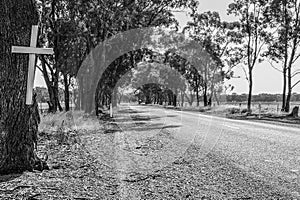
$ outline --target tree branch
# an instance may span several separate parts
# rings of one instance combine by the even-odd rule
[[[296,82],[292,87],[292,89],[300,83],[300,80]]]
[[[292,62],[294,64],[300,57],[300,53],[296,56],[295,57]],[[299,43],[300,41],[300,40],[298,41]]]
[[[300,69],[298,70],[297,70],[293,73],[292,78],[299,74],[300,74]]]
[[[280,72],[283,73],[283,71],[275,67],[273,63],[268,60],[268,61],[271,66],[271,67]]]
[[[40,71],[41,72],[43,73],[43,69],[41,68],[37,65],[36,66]]]
[[[246,67],[242,67],[243,71],[244,71],[246,80],[249,81],[248,74],[245,68]]]

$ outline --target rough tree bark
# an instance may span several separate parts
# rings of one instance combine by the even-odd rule
[[[282,109],[280,110],[284,111],[285,110],[286,98],[286,87],[287,85],[286,72],[287,71],[285,67],[283,70],[283,85],[282,100]]]
[[[247,107],[248,113],[251,113],[251,109],[252,97],[253,84],[253,80],[252,67],[248,67],[249,69],[249,89],[247,103]]]
[[[28,67],[28,55],[18,54],[11,54],[11,45],[24,46],[29,46],[30,40],[31,26],[38,23],[38,15],[34,4],[32,0],[1,0],[0,3],[0,174],[5,174],[22,172],[26,170],[32,170],[41,165],[41,161],[36,155],[34,150],[36,146],[39,117],[37,104],[34,97],[34,106],[25,106],[26,87]]]
[[[200,99],[199,90],[197,88],[196,93],[197,107],[201,106],[200,105]]]
[[[286,102],[285,108],[285,112],[289,112],[290,110],[290,104],[292,92],[292,81],[291,68],[288,68],[288,79],[287,77],[288,81],[288,85],[287,83],[288,89],[288,93],[286,97],[286,101],[285,104]]]
[[[177,107],[177,94],[175,92],[173,95],[173,106],[176,107]]]
[[[64,96],[65,100],[64,98],[65,102],[65,111],[69,111],[70,109],[70,98],[69,85],[70,87],[69,79],[67,74],[65,74],[63,75],[64,83]]]
[[[47,86],[48,91],[49,95],[49,103],[51,103],[51,108],[49,108],[49,112],[53,112],[54,114],[59,108],[59,111],[63,111],[59,101],[59,88],[58,86],[59,74],[58,70],[54,71],[51,68],[51,67],[44,58],[43,56],[40,56],[41,59],[42,69],[41,71],[43,74],[44,79]],[[51,70],[51,80],[48,73],[47,66],[49,70],[50,68]]]
[[[287,1],[282,1],[283,5],[284,13],[283,18],[285,30],[284,39],[284,57],[283,74],[283,84],[282,101],[282,111],[285,111],[286,97],[287,78],[287,76],[286,78],[287,72],[288,54],[288,36],[289,32],[288,28],[289,26],[289,22],[287,10]]]
[[[203,94],[203,103],[205,107],[208,106],[208,102],[207,91],[207,87],[206,82],[204,87]],[[197,106],[199,106],[198,103]],[[198,99],[197,100],[198,102]]]

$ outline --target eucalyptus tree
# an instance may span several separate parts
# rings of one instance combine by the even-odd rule
[[[75,71],[81,64],[85,56],[100,42],[120,32],[135,28],[146,26],[151,26],[154,21],[159,20],[159,24],[166,24],[175,20],[167,17],[168,9],[167,11],[168,4],[175,6],[184,4],[179,2],[175,5],[170,1],[161,2],[161,3],[155,1],[147,2],[142,1],[138,2],[134,1],[87,1],[81,0],[77,1],[69,0],[42,0],[38,2],[41,18],[41,37],[40,41],[41,45],[53,47],[55,52],[54,57],[41,56],[41,70],[44,76],[48,89],[51,103],[53,111],[57,111],[57,107],[61,109],[58,97],[58,92],[60,73],[62,73],[66,93],[64,98],[68,99],[68,87],[72,73],[69,71]],[[76,62],[70,65],[74,60],[76,56]],[[69,68],[74,68],[75,65],[75,70],[69,70]],[[77,45],[77,48],[72,47]],[[68,102],[65,106],[68,107]],[[66,67],[66,63],[69,63]]]
[[[203,65],[200,69],[203,80],[202,85],[203,98],[205,106],[211,105],[213,95],[216,96],[216,92],[217,88],[220,88],[220,84],[223,84],[224,77],[229,78],[232,76],[232,68],[237,65],[240,57],[241,57],[239,49],[235,45],[241,43],[241,35],[238,30],[239,30],[239,22],[228,22],[222,21],[218,12],[213,12],[209,11],[202,13],[196,13],[192,15],[192,21],[188,22],[188,24],[184,30],[192,39],[196,41],[203,46],[205,50],[211,55],[210,58],[203,61]]]
[[[194,99],[194,94],[196,94],[197,104],[199,106],[200,98],[200,94],[201,88],[203,81],[201,74],[199,72],[198,68],[201,68],[201,66],[193,66],[200,61],[196,58],[202,59],[206,56],[201,55],[201,50],[203,50],[202,45],[197,43],[196,44],[182,33],[176,31],[172,31],[158,30],[158,40],[156,44],[155,43],[155,48],[159,49],[164,51],[164,55],[163,64],[170,66],[171,69],[175,70],[183,76],[186,81],[185,87],[181,87],[186,89],[185,91],[181,91],[181,98],[183,99],[185,96],[191,105]],[[187,88],[191,89],[189,98],[187,94]],[[187,83],[189,87],[186,87]],[[196,61],[192,64],[191,62]],[[198,55],[195,54],[198,53]]]
[[[49,96],[49,112],[56,112],[58,108],[62,112],[62,108],[60,104],[59,95],[59,66],[57,61],[61,54],[61,51],[59,50],[60,40],[60,35],[59,28],[63,27],[63,20],[61,20],[65,15],[65,10],[64,6],[63,1],[49,0],[42,0],[37,2],[38,8],[40,16],[40,36],[39,45],[46,47],[50,47],[54,49],[54,56],[40,56],[41,65],[39,68],[43,75],[48,90]]]
[[[147,54],[148,50],[146,49],[138,49],[140,50],[130,52],[123,55],[118,58],[112,62],[104,72],[99,81],[97,84],[97,87],[95,101],[96,112],[98,115],[99,108],[102,109],[104,105],[109,105],[107,104],[113,103],[113,106],[116,106],[117,100],[116,102],[116,97],[117,89],[120,85],[122,81],[122,77],[123,78],[127,77],[130,72],[130,70],[136,67],[139,61],[140,62],[143,58],[143,54]]]
[[[160,76],[163,82],[163,85],[173,93],[172,103],[174,107],[177,107],[177,101],[179,93],[181,93],[182,102],[184,101],[183,97],[184,99],[183,93],[186,91],[187,87],[186,83],[187,81],[183,74],[180,72],[180,68],[174,68],[176,67],[171,65],[173,64],[169,64],[164,67],[161,67],[160,70]]]
[[[248,112],[251,112],[251,107],[253,84],[253,70],[254,68],[262,57],[261,56],[262,51],[265,44],[264,38],[265,38],[267,33],[265,20],[265,16],[263,15],[265,7],[266,7],[267,1],[261,0],[234,0],[234,2],[230,4],[228,9],[228,13],[234,15],[239,18],[240,27],[240,31],[242,35],[242,39],[243,45],[240,49],[243,56],[240,57],[240,61],[241,61],[246,65],[246,69],[247,78],[249,85],[248,99],[247,106]]]
[[[60,30],[61,35],[60,40],[60,44],[58,47],[58,51],[62,52],[60,56],[57,60],[58,65],[61,76],[61,82],[64,88],[64,98],[65,110],[68,111],[70,110],[70,92],[71,86],[74,88],[75,77],[77,73],[82,61],[86,55],[87,51],[86,44],[86,40],[82,37],[70,37],[69,34],[78,32],[76,25],[77,24],[72,21],[68,22],[64,22],[64,24]]]
[[[172,69],[177,71],[181,76],[179,76],[180,79],[178,87],[186,95],[181,95],[181,98],[186,97],[188,101],[192,104],[194,98],[194,94],[196,95],[197,105],[198,106],[199,106],[200,100],[200,94],[201,88],[203,84],[203,78],[196,66],[193,66],[191,62],[188,61],[181,56],[177,54],[172,52],[172,50],[169,50],[165,52],[165,58],[166,56],[164,63],[170,66],[171,68]],[[186,92],[187,89],[191,89],[193,93],[190,93],[190,97],[187,96]],[[188,54],[192,57],[197,57],[193,54]],[[183,82],[186,81],[186,84]],[[183,53],[182,51],[179,53]],[[192,60],[193,58],[189,59]]]
[[[290,108],[290,102],[292,94],[292,90],[300,81],[296,81],[293,85],[293,78],[300,74],[299,69],[297,71],[295,68],[296,62],[300,56],[300,0],[270,0],[267,5],[264,14],[269,25],[268,27],[270,31],[270,36],[266,38],[266,40],[268,47],[264,55],[271,60],[271,64],[274,68],[278,69],[276,66],[279,62],[282,68],[283,81],[282,104],[282,110],[289,112]]]
[[[30,46],[30,40],[31,27],[38,23],[38,15],[35,3],[31,0],[6,0],[0,2],[0,78],[0,174],[17,173],[22,172],[27,170],[31,171],[34,169],[42,169],[41,161],[37,156],[35,152],[37,137],[39,118],[38,108],[35,100],[32,106],[25,105],[26,88],[26,84],[28,68],[28,55],[16,54],[11,54],[11,48],[13,45],[22,46]]]
[[[134,70],[132,82],[132,86],[136,89],[140,88],[145,95],[146,99],[146,103],[151,102],[151,95],[153,95],[154,102],[160,104],[168,98],[170,105],[177,106],[177,97],[180,91],[183,92],[186,90],[186,86],[184,77],[179,73],[178,68],[174,68],[171,64],[157,63],[150,63],[144,62],[139,64],[139,66]],[[173,91],[171,92],[166,93],[166,91]],[[163,95],[165,93],[168,95]]]
[[[172,9],[187,8],[193,8],[197,5],[197,1],[192,0],[176,1],[178,0],[148,1],[137,0],[133,1],[118,1],[114,1],[94,2],[98,5],[91,5],[90,8],[83,11],[79,11],[79,16],[78,18],[82,20],[82,27],[89,36],[89,49],[93,49],[98,44],[106,40],[119,33],[134,29],[153,27],[176,27],[178,23],[172,13]],[[92,111],[92,101],[86,102],[85,110]],[[105,55],[108,51],[115,51],[110,49],[111,50],[103,50],[102,60],[101,63],[105,63],[106,58]],[[112,74],[116,74],[116,70],[120,71],[119,67],[115,66],[115,68],[110,68]],[[120,65],[124,71],[130,70],[124,65]],[[84,96],[88,96],[91,101],[93,99],[92,94],[81,95]],[[80,10],[80,4],[77,4],[73,6],[76,7]],[[85,89],[86,92],[94,90],[89,89]],[[122,58],[130,58],[130,56],[126,56]],[[90,84],[92,88],[94,84]]]

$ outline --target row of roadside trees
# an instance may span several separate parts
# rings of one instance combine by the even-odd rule
[[[228,22],[221,20],[219,13],[211,12],[197,13],[197,1],[187,0],[183,2],[168,0],[159,3],[154,1],[149,2],[123,1],[125,2],[113,1],[106,2],[96,1],[43,0],[37,2],[37,7],[40,14],[40,20],[41,28],[39,45],[54,48],[55,56],[40,56],[41,63],[39,67],[44,77],[48,90],[50,101],[53,106],[50,111],[54,112],[62,109],[59,98],[59,84],[62,83],[65,93],[65,109],[70,110],[70,88],[76,81],[76,75],[85,58],[96,45],[114,35],[130,29],[153,26],[177,27],[178,24],[171,11],[181,8],[189,9],[191,20],[184,28],[184,34],[200,44],[214,57],[220,61],[219,65],[211,64],[201,75],[201,81],[194,81],[193,90],[199,100],[200,93],[205,99],[204,105],[209,105],[210,99],[219,88],[218,84],[223,82],[224,78],[213,81],[209,81],[212,77],[220,74],[229,78],[233,77],[232,70],[237,66],[242,65],[249,85],[248,98],[248,110],[251,110],[253,84],[253,69],[264,60],[282,73],[283,80],[282,99],[282,110],[289,112],[291,97],[293,90],[299,82],[297,77],[300,73],[296,66],[299,56],[300,35],[299,24],[299,12],[300,8],[299,0],[270,0],[266,1],[254,0],[234,0],[228,7],[228,14],[236,17],[237,22]],[[124,65],[120,71],[129,69]],[[81,96],[86,95],[79,88]],[[124,56],[124,59],[130,59],[130,56]],[[116,68],[111,67],[112,73]],[[189,76],[190,79],[197,76]],[[113,90],[103,87],[109,91]]]
[[[283,84],[281,101],[282,103],[282,111],[290,112],[290,102],[293,96],[293,89],[300,83],[299,78],[300,72],[298,67],[299,63],[300,52],[299,48],[300,44],[300,1],[296,0],[270,0],[266,1],[252,0],[234,0],[228,7],[228,14],[236,17],[237,22],[230,22],[222,21],[218,12],[190,13],[191,20],[184,29],[184,34],[188,35],[191,39],[200,43],[211,55],[215,60],[219,60],[220,65],[213,63],[206,67],[202,67],[203,71],[198,81],[191,82],[192,91],[196,94],[198,100],[200,92],[203,98],[205,106],[209,105],[210,99],[219,88],[218,83],[224,84],[224,77],[229,79],[234,77],[232,70],[236,67],[242,67],[245,73],[249,85],[249,89],[247,97],[247,102],[248,111],[251,111],[252,94],[254,82],[253,71],[260,63],[264,62],[268,65],[274,68],[282,73]],[[190,81],[197,76],[193,75],[186,78]],[[175,61],[175,65],[180,63],[180,59]],[[215,74],[222,78],[214,78]]]
[[[242,56],[241,60],[245,66],[247,77],[249,83],[248,106],[248,110],[250,110],[251,106],[253,83],[253,70],[259,62],[266,60],[275,68],[279,67],[279,71],[282,72],[283,81],[282,104],[282,110],[288,112],[290,111],[290,103],[293,89],[299,82],[297,78],[300,72],[296,68],[297,61],[300,56],[299,48],[300,46],[300,0],[270,0],[266,1],[260,0],[234,0],[234,2],[229,5],[228,12],[229,14],[234,15],[239,18],[239,24],[241,32],[240,49]]]

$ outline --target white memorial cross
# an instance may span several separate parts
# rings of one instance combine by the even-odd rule
[[[27,84],[26,103],[28,105],[32,105],[32,99],[34,82],[35,74],[35,67],[36,55],[38,54],[51,55],[55,54],[52,48],[36,48],[38,36],[38,26],[34,25],[33,27],[32,25],[31,38],[30,47],[12,46],[12,53],[30,54],[29,55],[29,60],[28,75]]]

